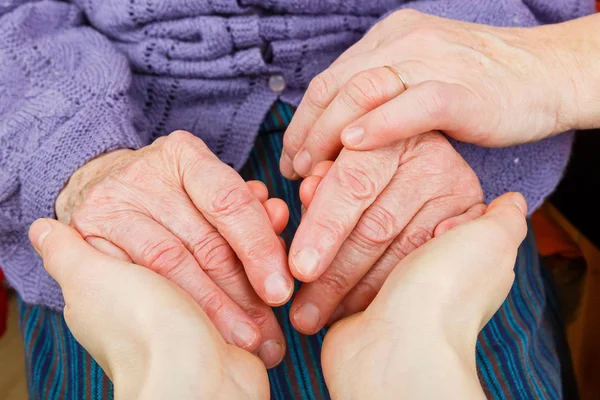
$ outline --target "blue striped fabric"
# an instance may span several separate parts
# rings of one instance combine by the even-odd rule
[[[476,354],[479,375],[488,397],[496,399],[554,399],[563,398],[561,359],[564,343],[556,305],[552,302],[553,296],[542,270],[533,237],[529,235],[520,250],[515,269],[516,281],[508,299],[481,334],[478,342]],[[28,305],[20,302],[21,329],[25,340],[26,362],[30,397],[34,399],[113,399],[112,385],[99,367],[71,335],[61,314],[39,307]],[[325,330],[313,336],[301,335],[293,329],[288,317],[289,304],[275,310],[287,340],[289,352],[283,362],[276,368],[269,371],[272,400],[297,399],[308,400],[329,398],[320,366],[320,352]],[[283,236],[289,245],[300,219],[300,202],[298,196],[298,183],[285,180],[277,170],[282,144],[283,131],[292,117],[293,109],[278,103],[264,121],[259,138],[247,164],[241,172],[246,179],[258,179],[266,183],[272,196],[283,198],[291,208],[290,223]]]

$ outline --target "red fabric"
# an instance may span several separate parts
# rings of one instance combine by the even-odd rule
[[[3,335],[6,329],[7,318],[8,316],[8,296],[5,287],[3,286],[3,282],[4,276],[2,270],[0,270],[0,337]]]
[[[583,257],[582,253],[579,247],[573,240],[569,234],[556,222],[541,209],[535,212],[532,216],[531,221],[537,244],[538,250],[541,256],[546,256],[559,255],[565,258],[574,259]]]

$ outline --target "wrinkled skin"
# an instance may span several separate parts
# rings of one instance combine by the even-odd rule
[[[514,264],[518,248],[526,233],[526,204],[521,195],[508,194],[492,202],[484,216],[456,227],[429,242],[402,260],[394,270],[373,302],[364,312],[345,319],[334,325],[326,335],[322,352],[322,364],[326,382],[333,399],[393,399],[397,398],[418,399],[485,399],[477,374],[475,360],[476,340],[479,332],[504,301],[514,280]]]
[[[149,270],[104,254],[93,248],[73,229],[55,220],[38,220],[29,231],[33,245],[43,258],[46,269],[62,288],[66,305],[64,313],[66,322],[74,336],[90,353],[114,383],[116,399],[263,399],[269,399],[269,385],[265,366],[256,356],[235,346],[226,343],[206,314],[192,298],[173,283]]]
[[[483,195],[478,179],[472,170],[441,134],[432,132],[382,148],[364,152],[343,150],[334,163],[323,163],[302,183],[300,195],[307,210],[297,231],[290,249],[290,269],[297,278],[306,282],[295,297],[291,310],[291,318],[295,328],[304,333],[313,334],[327,323],[365,309],[375,296],[391,271],[404,257],[436,235],[456,225],[479,216],[484,211]],[[307,267],[311,263],[314,269],[308,274]]]
[[[288,208],[280,199],[267,199],[267,191],[263,184],[256,182],[245,183],[235,171],[217,158],[201,140],[187,132],[177,131],[137,151],[121,150],[106,154],[89,162],[76,172],[58,198],[56,206],[59,220],[70,224],[94,247],[117,258],[145,266],[172,281],[188,293],[202,308],[228,342],[250,351],[256,351],[268,367],[278,364],[286,352],[283,335],[270,306],[286,303],[292,294],[292,277],[288,269],[284,245],[278,236],[287,224]]]

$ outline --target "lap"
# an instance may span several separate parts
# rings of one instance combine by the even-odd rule
[[[549,399],[562,398],[564,376],[569,376],[570,365],[557,309],[549,282],[544,276],[532,234],[530,234],[521,247],[515,268],[516,279],[508,299],[480,334],[476,352],[478,372],[488,397],[496,399]],[[113,399],[113,386],[99,366],[71,335],[61,314],[41,307],[28,305],[21,302],[20,307],[22,333],[24,337],[30,399]],[[288,317],[289,304],[275,310],[288,344],[288,352],[283,362],[269,373],[272,399],[329,399],[320,366],[320,352],[325,330],[313,336],[302,335],[293,329]],[[245,179],[259,179],[266,183],[272,196],[283,198],[291,208],[290,223],[283,235],[288,245],[300,220],[300,202],[298,198],[298,183],[285,180],[278,172],[278,164],[281,151],[283,132],[292,114],[291,109],[279,104],[266,119],[261,134],[245,168],[241,172]]]

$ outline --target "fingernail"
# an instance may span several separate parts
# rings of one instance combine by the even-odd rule
[[[290,281],[280,273],[274,273],[267,278],[264,285],[267,299],[270,305],[280,305],[286,302],[291,296],[292,291],[293,287]]]
[[[313,277],[317,269],[320,259],[319,253],[316,249],[312,248],[304,248],[294,256],[294,265],[297,271],[305,277],[309,278]]]
[[[258,335],[256,329],[249,324],[244,322],[239,322],[234,325],[232,332],[232,337],[233,343],[237,346],[241,348],[246,348],[250,347],[256,339],[257,335]]]
[[[293,166],[295,170],[299,175],[303,176],[307,176],[312,168],[312,159],[310,153],[306,150],[302,150],[295,158],[293,162]]]
[[[311,303],[304,303],[295,310],[294,315],[294,320],[297,325],[302,327],[307,332],[315,332],[319,326],[321,315],[319,308],[315,304]]]
[[[522,201],[518,201],[523,199],[518,195],[514,195],[513,200],[514,205],[520,210],[522,214],[526,216],[527,213]],[[518,198],[520,200],[515,200]]]
[[[340,304],[336,309],[329,319],[328,324],[332,324],[336,322],[340,319],[344,311],[344,308],[342,304]]]
[[[263,362],[267,368],[272,368],[279,364],[282,360],[284,356],[285,349],[283,345],[278,342],[274,340],[269,340],[262,344],[259,349],[258,354],[259,357]]]
[[[347,129],[342,133],[342,137],[345,141],[354,146],[358,145],[364,140],[365,134],[365,130],[360,127],[352,127]]]
[[[37,219],[31,226],[29,232],[29,237],[32,244],[37,251],[41,251],[42,245],[44,240],[51,231],[52,227],[48,221],[44,219]]]

